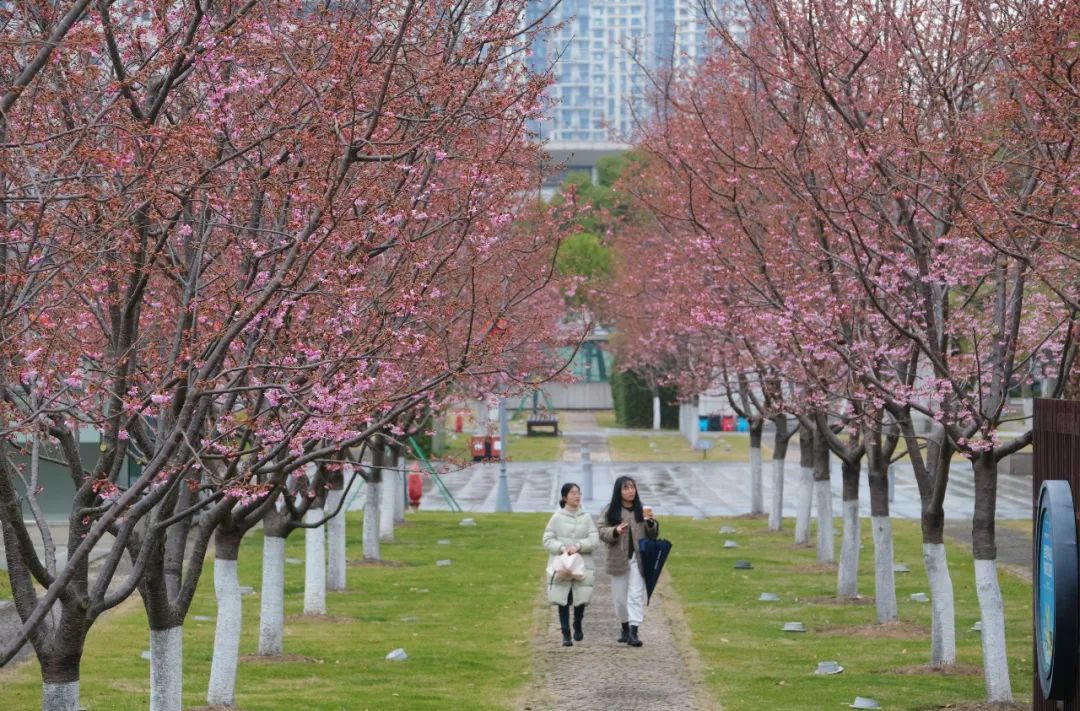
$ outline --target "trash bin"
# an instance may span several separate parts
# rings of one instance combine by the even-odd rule
[[[490,457],[490,438],[485,436],[473,436],[470,440],[470,449],[472,457],[474,461],[479,461]]]
[[[721,425],[721,430],[724,432],[731,432],[735,430],[735,425],[734,416],[730,415],[723,415]]]
[[[749,428],[747,419],[740,416],[737,421],[736,428],[736,432],[747,432]]]
[[[707,416],[699,416],[698,419],[699,432],[708,432],[709,419]]]
[[[708,431],[713,432],[717,432],[721,431],[721,419],[720,415],[711,415],[709,418],[709,426]]]

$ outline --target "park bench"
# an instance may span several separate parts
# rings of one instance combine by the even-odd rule
[[[526,423],[527,427],[527,436],[531,436],[535,434],[534,430],[550,428],[553,436],[559,436],[558,423],[558,417],[554,414],[535,413],[528,418]]]

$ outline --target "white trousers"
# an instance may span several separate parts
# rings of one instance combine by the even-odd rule
[[[633,626],[640,626],[643,621],[645,598],[645,584],[636,560],[632,558],[629,562],[629,573],[622,575],[611,575],[611,586],[617,620],[621,623],[628,623]]]

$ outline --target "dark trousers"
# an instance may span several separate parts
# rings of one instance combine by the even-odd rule
[[[574,610],[574,621],[575,625],[580,625],[582,619],[585,606],[584,604],[573,606],[573,593],[572,590],[568,593],[567,605],[558,605],[558,611],[561,629],[564,631],[570,631],[570,617],[569,612],[572,605]]]

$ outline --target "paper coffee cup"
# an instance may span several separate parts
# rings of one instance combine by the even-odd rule
[[[643,513],[646,518],[651,518],[653,515],[652,506],[643,506]]]

